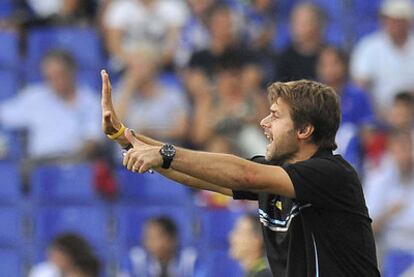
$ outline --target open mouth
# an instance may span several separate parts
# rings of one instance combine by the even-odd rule
[[[264,132],[264,134],[266,137],[270,142],[270,144],[273,140],[273,137],[271,136],[272,135],[266,132]]]

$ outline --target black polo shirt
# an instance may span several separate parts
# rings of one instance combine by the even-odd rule
[[[293,183],[297,199],[291,199],[274,194],[233,191],[234,199],[246,199],[259,201],[260,220],[263,225],[263,230],[268,260],[274,276],[336,276],[380,276],[377,266],[374,237],[360,182],[354,169],[339,155],[334,155],[329,151],[320,150],[310,159],[292,164],[285,163],[281,165],[290,177]],[[276,164],[259,157],[253,157],[252,161],[265,164]]]

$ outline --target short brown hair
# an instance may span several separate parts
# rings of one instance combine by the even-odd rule
[[[69,71],[74,72],[76,71],[77,67],[77,65],[75,59],[72,54],[68,51],[64,49],[53,49],[49,51],[43,56],[42,61],[43,62],[50,60],[56,60],[63,64]]]
[[[275,82],[268,87],[268,96],[271,103],[276,102],[278,98],[283,99],[290,107],[291,116],[296,130],[304,128],[308,124],[312,125],[314,129],[311,140],[321,148],[331,150],[335,150],[337,147],[335,140],[336,133],[340,124],[341,116],[338,96],[332,88],[328,86],[315,81],[305,80],[299,80],[284,83],[282,82]]]

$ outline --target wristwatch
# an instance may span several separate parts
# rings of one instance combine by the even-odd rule
[[[163,161],[162,168],[166,169],[170,168],[171,163],[176,153],[176,150],[174,146],[170,144],[164,144],[161,148],[159,152],[162,157]]]

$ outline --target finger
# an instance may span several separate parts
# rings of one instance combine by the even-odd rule
[[[134,149],[130,149],[130,150],[126,152],[123,158],[123,166],[126,167],[129,161],[130,157],[132,153],[132,150]]]
[[[121,127],[121,123],[117,120],[114,117],[112,112],[111,111],[108,111],[104,112],[104,122],[109,132],[112,133],[117,132]]]
[[[131,156],[128,161],[127,165],[127,169],[130,170],[132,170],[135,164],[137,163],[138,159],[135,155],[131,155]]]
[[[132,171],[135,172],[139,172],[140,167],[141,167],[143,162],[141,161],[143,160],[139,160],[135,162],[132,167]]]
[[[105,110],[109,110],[113,111],[112,99],[111,97],[112,87],[110,82],[108,73],[104,70],[101,71],[102,87],[102,104],[104,109],[105,107]]]
[[[149,163],[143,163],[140,167],[138,172],[142,174],[146,172],[150,169],[150,167]]]
[[[127,128],[124,133],[125,137],[134,147],[145,146],[146,144],[137,139],[132,129]]]
[[[104,119],[105,123],[110,124],[112,123],[112,115],[111,111],[108,111],[104,112]]]

